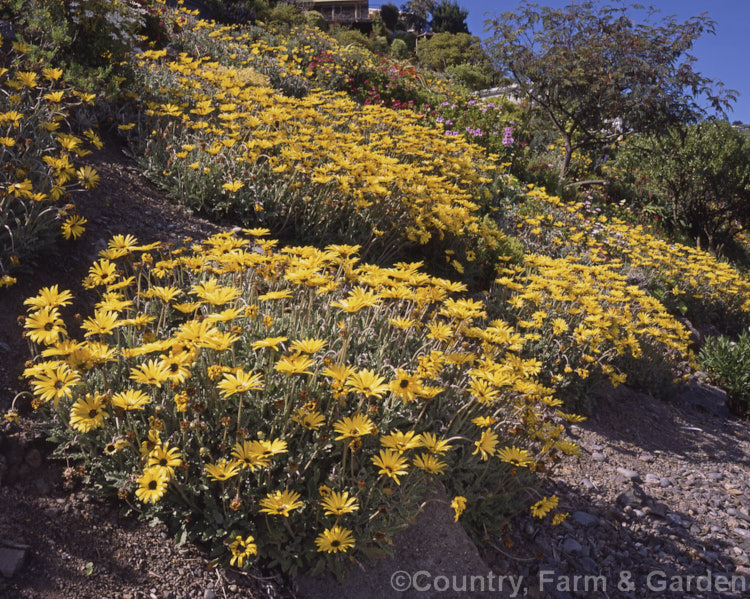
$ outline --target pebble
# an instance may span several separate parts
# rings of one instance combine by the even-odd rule
[[[656,485],[661,484],[661,477],[652,473],[647,473],[644,479],[646,484],[651,485]]]
[[[606,456],[603,454],[599,452],[594,452],[591,457],[594,461],[598,462],[602,462],[606,461]]]

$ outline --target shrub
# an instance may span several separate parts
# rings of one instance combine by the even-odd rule
[[[92,315],[81,322],[82,336],[76,338],[60,317],[59,308],[71,302],[70,293],[45,288],[27,302],[26,335],[42,352],[26,371],[51,439],[58,443],[57,455],[84,460],[87,478],[101,494],[116,494],[135,511],[170,522],[178,539],[200,539],[213,545],[213,555],[242,568],[258,556],[290,573],[327,568],[342,571],[354,559],[387,552],[393,532],[405,526],[420,507],[424,489],[440,480],[446,487],[461,521],[478,536],[498,528],[532,483],[531,472],[553,465],[559,455],[577,452],[576,446],[563,438],[565,415],[552,413],[558,402],[535,380],[535,361],[522,359],[516,350],[522,335],[508,336],[505,322],[486,323],[483,303],[460,294],[464,286],[424,275],[414,263],[386,269],[358,263],[357,247],[334,245],[323,250],[297,246],[280,250],[258,229],[247,231],[250,240],[223,233],[189,249],[139,245],[131,235],[114,237],[83,284],[101,293]]]
[[[398,59],[403,59],[407,57],[409,51],[405,41],[396,37],[391,44],[391,52],[394,57]]]
[[[282,2],[279,2],[270,12],[267,17],[269,30],[283,33],[288,32],[291,28],[305,24],[305,15],[295,5]]]
[[[735,413],[742,416],[750,416],[750,333],[745,331],[739,335],[736,341],[724,336],[707,338],[699,354],[699,362],[713,380],[727,391],[729,408]]]
[[[322,31],[326,31],[328,28],[328,24],[324,17],[320,12],[316,11],[309,11],[305,13],[306,24],[312,27],[318,28]]]
[[[65,67],[67,79],[73,81],[77,87],[90,91],[96,89],[108,89],[113,95],[117,90],[117,86],[111,84],[116,75],[120,76],[120,64],[126,53],[140,44],[138,35],[144,30],[146,11],[137,0],[121,0],[117,2],[102,0],[80,0],[76,2],[59,2],[52,0],[11,0],[9,6],[15,17],[19,39],[26,45],[28,57],[40,65]]]
[[[526,153],[524,138],[519,138],[517,130],[517,121],[521,118],[518,106],[498,98],[488,101],[471,99],[454,102],[445,101],[430,109],[427,115],[430,122],[442,129],[447,136],[462,136],[468,141],[483,147],[496,162],[510,166]]]
[[[620,170],[631,185],[635,195],[635,203],[649,203],[658,207],[666,225],[674,232],[688,234],[699,246],[707,247],[712,251],[720,251],[735,238],[742,229],[750,226],[750,140],[725,121],[706,121],[683,129],[673,129],[658,136],[644,137],[631,140],[619,154],[617,161]]]
[[[374,53],[375,49],[373,41],[360,31],[351,29],[341,29],[336,32],[335,37],[338,42],[341,46],[357,45]]]
[[[482,48],[480,39],[467,33],[452,33],[442,32],[420,42],[416,52],[420,63],[429,68],[442,71],[449,67],[467,63],[480,67],[487,67],[487,57]]]
[[[254,23],[259,20],[263,21],[267,19],[271,10],[267,0],[209,0],[208,4],[215,19],[223,23],[240,24]]]

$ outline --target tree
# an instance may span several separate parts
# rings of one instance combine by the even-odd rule
[[[492,79],[492,72],[488,64],[487,56],[482,48],[480,39],[467,33],[437,33],[429,39],[420,42],[417,48],[417,57],[422,65],[437,71],[444,71],[455,77],[471,89],[480,89],[490,86]]]
[[[417,56],[421,64],[434,70],[442,71],[449,67],[465,63],[474,65],[487,64],[487,57],[481,46],[481,41],[478,37],[463,33],[454,34],[450,33],[437,33],[429,39],[420,42],[417,49]]]
[[[739,231],[750,227],[750,140],[725,121],[710,120],[685,127],[674,127],[657,135],[633,137],[623,148],[617,160],[618,169],[631,179],[635,190],[661,212],[667,224],[674,230],[689,234],[699,245],[703,245],[714,251],[718,251],[731,242]]]
[[[380,15],[385,25],[390,31],[394,31],[397,25],[400,16],[399,9],[393,3],[387,3],[382,6],[380,10]]]
[[[432,10],[432,20],[430,24],[434,33],[469,33],[468,27],[465,20],[468,16],[468,10],[460,6],[453,0],[442,0],[436,4]]]
[[[402,7],[401,11],[403,19],[409,27],[419,32],[426,30],[429,22],[429,17],[435,5],[434,0],[408,0]]]
[[[672,17],[652,24],[654,9],[648,9],[644,23],[637,23],[629,16],[642,7],[598,7],[591,0],[558,9],[537,6],[524,1],[517,10],[487,21],[486,26],[493,34],[489,42],[488,51],[495,67],[517,85],[518,93],[529,98],[543,113],[562,138],[564,155],[558,176],[562,182],[566,177],[573,152],[579,150],[598,151],[633,133],[659,131],[677,123],[693,122],[708,113],[698,102],[705,101],[718,112],[729,106],[737,94],[692,70],[696,59],[688,53],[696,40],[704,33],[714,33],[714,23],[705,14],[679,23]]]

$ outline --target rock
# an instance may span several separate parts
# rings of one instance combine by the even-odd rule
[[[650,485],[657,485],[661,484],[661,478],[658,476],[652,473],[647,473],[645,476],[645,484]]]
[[[666,518],[668,509],[666,505],[658,502],[644,508],[644,513],[651,515],[661,518]]]
[[[669,478],[663,477],[660,480],[660,486],[664,488],[672,486],[672,482]]]
[[[598,462],[602,462],[606,461],[606,456],[603,454],[599,452],[593,452],[591,456],[594,461]]]
[[[569,537],[565,539],[562,547],[563,551],[570,554],[581,553],[583,549],[582,545],[574,539]]]
[[[729,417],[729,411],[727,407],[727,396],[726,392],[717,387],[692,379],[690,383],[682,388],[678,396],[677,401],[691,406],[701,411],[723,418]]]
[[[714,482],[718,482],[724,479],[724,475],[721,473],[715,472],[711,472],[707,474],[708,479]]]
[[[7,578],[13,577],[22,567],[26,558],[29,547],[25,545],[15,543],[0,539],[0,574]]]
[[[677,317],[676,320],[682,324],[686,328],[689,333],[691,343],[697,348],[699,348],[703,341],[703,337],[700,333],[687,318],[681,317]]]
[[[584,527],[590,527],[599,525],[600,522],[598,517],[594,515],[581,511],[577,511],[573,513],[573,519],[579,524]]]
[[[648,497],[645,492],[636,485],[633,486],[622,493],[616,498],[616,502],[621,505],[634,508],[644,505]]]
[[[618,467],[617,472],[622,476],[631,481],[636,482],[640,482],[641,480],[640,475],[636,471],[624,468]]]
[[[642,454],[638,457],[639,461],[640,461],[648,463],[654,462],[655,458],[652,454],[651,454],[646,453]]]
[[[216,596],[215,592],[211,589],[206,589],[203,595],[203,599],[216,599]]]
[[[380,599],[398,596],[426,599],[442,599],[456,595],[450,593],[432,592],[396,593],[391,592],[394,573],[399,571],[412,574],[423,570],[431,573],[432,577],[443,576],[449,579],[462,576],[470,572],[486,573],[491,568],[482,560],[477,548],[467,535],[461,524],[454,521],[453,511],[450,507],[450,499],[442,487],[437,487],[434,496],[440,501],[427,501],[424,510],[416,516],[414,524],[394,536],[391,557],[369,561],[358,566],[352,565],[347,577],[339,583],[331,574],[313,578],[307,575],[301,575],[296,579],[298,596],[308,599],[328,599],[332,597],[350,597],[358,599]],[[434,497],[428,494],[426,500]]]

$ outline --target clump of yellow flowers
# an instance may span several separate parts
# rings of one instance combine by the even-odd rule
[[[469,263],[482,264],[476,257],[497,256],[506,237],[490,221],[482,218],[490,184],[499,175],[499,167],[476,146],[423,123],[421,116],[411,111],[359,105],[344,92],[313,87],[301,97],[285,96],[269,84],[269,76],[262,71],[269,60],[290,69],[303,58],[228,27],[214,27],[200,20],[194,28],[207,31],[211,45],[201,46],[202,56],[184,52],[173,58],[162,49],[142,52],[136,64],[138,106],[145,117],[138,123],[122,124],[146,173],[191,207],[250,226],[266,226],[277,236],[320,243],[358,243],[363,257],[384,265],[400,258],[407,249],[429,245],[431,252],[448,248],[455,254],[449,262],[455,272],[462,273]],[[306,74],[301,65],[293,70],[295,77]]]
[[[634,284],[646,289],[673,313],[680,313],[700,323],[713,323],[723,329],[728,324],[750,325],[750,283],[745,275],[728,263],[718,259],[707,251],[677,243],[671,243],[646,232],[642,226],[633,226],[622,218],[590,215],[583,202],[565,202],[539,188],[530,185],[521,188],[520,195],[527,209],[516,213],[514,208],[508,209],[516,223],[515,233],[521,237],[528,249],[543,254],[560,257],[576,257],[581,263],[604,268],[623,275]]]
[[[89,147],[101,148],[101,142],[94,130],[88,129],[80,137],[69,132],[69,125],[78,107],[92,102],[93,96],[73,89],[62,80],[63,72],[56,68],[42,68],[37,64],[25,60],[26,46],[20,42],[14,42],[10,67],[0,67],[0,161],[4,167],[0,171],[0,288],[12,285],[16,280],[13,274],[25,268],[29,258],[38,253],[58,234],[67,240],[80,238],[85,229],[86,219],[79,215],[73,202],[63,204],[72,189],[91,189],[99,183],[99,176],[91,166],[80,166],[79,159],[90,152]]]
[[[424,274],[419,263],[400,263],[388,269],[360,262],[357,245],[278,248],[265,229],[255,228],[241,237],[227,233],[176,250],[159,244],[141,245],[133,236],[115,236],[90,269],[83,285],[98,292],[99,299],[75,332],[60,314],[73,301],[70,292],[49,286],[27,300],[26,335],[38,350],[25,372],[49,431],[62,441],[59,452],[82,452],[90,477],[140,511],[171,520],[188,536],[231,547],[227,559],[240,567],[258,556],[281,563],[286,570],[343,566],[343,556],[387,548],[393,533],[405,525],[419,508],[425,489],[440,480],[452,495],[462,497],[460,520],[475,531],[501,524],[510,497],[520,497],[532,474],[553,464],[554,456],[578,451],[563,435],[566,419],[550,389],[539,382],[537,361],[522,356],[526,337],[501,320],[489,320],[483,303],[467,295],[464,285]]]

